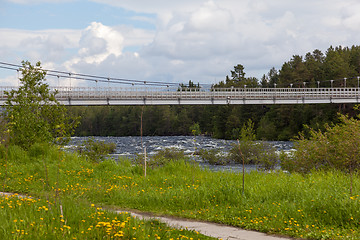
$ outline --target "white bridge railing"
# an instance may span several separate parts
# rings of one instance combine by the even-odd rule
[[[136,88],[90,87],[53,87],[52,91],[58,90],[56,97],[59,101],[67,105],[154,105],[201,104],[306,104],[329,103],[359,103],[360,93],[360,88],[223,88],[201,89],[182,89],[176,90],[153,88]],[[4,91],[9,91],[17,88],[11,87],[0,87],[0,105],[4,105],[6,98]]]

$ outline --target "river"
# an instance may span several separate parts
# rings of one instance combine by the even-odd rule
[[[144,136],[142,140],[144,146],[147,150],[147,154],[152,155],[156,153],[156,152],[165,148],[175,148],[184,151],[185,154],[190,155],[193,153],[196,145],[197,149],[219,149],[222,151],[226,152],[231,149],[233,144],[237,144],[235,140],[228,140],[216,139],[205,136],[196,136],[195,141],[193,136]],[[142,152],[141,137],[136,136],[134,137],[94,137],[96,141],[112,142],[116,144],[116,152],[112,155],[116,158],[122,156],[132,158],[137,154]],[[195,159],[201,164],[215,170],[229,170],[240,171],[242,170],[242,166],[238,164],[232,164],[224,166],[212,166],[200,161],[199,159]],[[279,151],[283,150],[287,151],[291,150],[293,146],[293,142],[277,141],[269,141],[269,143]],[[89,137],[73,137],[70,145],[79,145]],[[254,169],[255,166],[248,165],[246,169]]]

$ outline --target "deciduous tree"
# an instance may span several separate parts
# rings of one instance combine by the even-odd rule
[[[35,143],[42,142],[48,142],[61,144],[67,141],[74,129],[78,124],[78,118],[71,118],[67,113],[66,107],[58,102],[55,97],[58,91],[51,91],[48,84],[45,83],[46,71],[42,70],[39,62],[34,66],[28,61],[22,63],[22,78],[20,78],[20,88],[5,92],[7,98],[5,106],[4,116],[7,122],[7,126],[10,136],[10,143],[20,146],[24,148],[28,148]]]

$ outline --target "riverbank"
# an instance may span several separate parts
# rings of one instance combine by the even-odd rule
[[[3,191],[27,193],[36,196],[52,199],[79,199],[94,204],[107,205],[187,218],[219,223],[264,232],[308,239],[359,239],[360,202],[359,198],[360,180],[358,175],[354,175],[354,195],[349,195],[350,177],[340,172],[314,172],[308,175],[290,174],[279,172],[266,173],[254,171],[245,175],[245,186],[243,191],[242,174],[231,172],[213,172],[185,161],[171,162],[162,167],[148,169],[146,178],[142,167],[134,165],[126,158],[118,162],[109,160],[99,163],[92,163],[75,154],[59,152],[55,149],[44,148],[25,152],[17,148],[9,149],[7,163],[2,160],[0,180],[3,184]]]

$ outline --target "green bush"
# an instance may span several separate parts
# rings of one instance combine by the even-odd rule
[[[266,170],[274,170],[275,168],[278,164],[280,160],[280,158],[274,147],[269,144],[265,143],[261,143],[262,147],[262,151],[259,156],[257,160],[257,164],[259,169]]]
[[[275,148],[268,143],[264,142],[250,141],[240,141],[239,144],[234,144],[232,148],[229,153],[229,157],[231,161],[238,163],[242,163],[244,156],[244,164],[252,164],[257,165],[259,169],[268,170],[273,170],[279,161],[279,157],[276,152]],[[241,150],[240,153],[239,146]]]
[[[201,149],[199,152],[199,154],[202,160],[207,162],[212,165],[225,165],[229,163],[230,162],[227,155],[222,154],[219,149],[213,149],[207,150]]]
[[[261,142],[255,141],[254,123],[249,119],[247,123],[243,125],[242,130],[241,128],[238,144],[234,144],[232,148],[229,153],[229,157],[231,161],[238,163],[253,164],[257,165],[259,169],[270,170],[274,169],[279,159],[274,147],[269,144],[265,142]]]
[[[10,145],[8,148],[8,160],[11,162],[18,162],[25,163],[30,161],[30,159],[28,155],[26,150],[25,150],[19,146],[14,145]]]
[[[336,169],[351,173],[356,170],[360,169],[360,121],[354,118],[350,118],[343,115],[339,115],[340,124],[331,126],[327,125],[324,132],[315,130],[308,128],[309,133],[309,137],[305,137],[303,133],[299,135],[294,144],[296,151],[291,155],[282,159],[282,167],[286,170],[307,173],[313,170],[321,170]]]
[[[239,142],[240,146],[241,152],[240,152],[238,144],[233,144],[233,145],[229,152],[229,156],[230,160],[236,163],[242,163],[243,161],[243,156],[245,164],[256,164],[261,151],[259,147],[255,141],[241,141]]]
[[[7,150],[5,146],[0,144],[0,160],[3,159],[4,159],[8,156],[6,156],[7,154]]]
[[[155,154],[152,156],[147,156],[147,166],[152,167],[158,167],[163,166],[168,163],[172,161],[180,160],[185,158],[184,152],[175,148],[166,148],[164,149],[159,151]],[[135,164],[140,165],[144,165],[144,154],[140,153],[142,154],[137,154],[134,160]]]
[[[33,158],[39,158],[40,156],[44,156],[48,154],[49,152],[50,145],[46,143],[35,143],[30,147],[28,151],[28,155]]]
[[[95,162],[99,162],[103,160],[108,154],[115,152],[116,147],[116,143],[107,143],[103,141],[97,141],[92,137],[87,140],[80,146],[77,149],[80,154],[85,156],[90,160]]]

